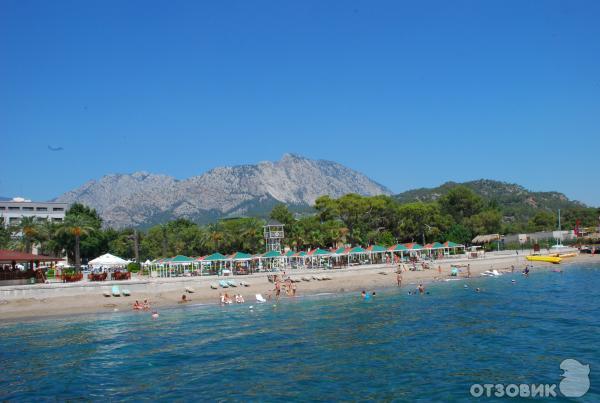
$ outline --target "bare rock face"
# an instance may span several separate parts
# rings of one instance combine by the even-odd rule
[[[175,218],[188,218],[201,223],[222,217],[266,214],[276,202],[308,207],[313,204],[316,198],[323,195],[338,197],[348,193],[354,193],[371,196],[391,193],[387,188],[371,180],[364,175],[337,163],[323,160],[313,160],[291,154],[285,154],[280,161],[230,167],[215,168],[202,175],[180,181],[168,176],[138,172],[131,174],[107,175],[98,180],[89,181],[79,188],[64,194],[54,200],[62,202],[81,202],[98,210],[106,225],[118,228],[130,226],[143,226]]]

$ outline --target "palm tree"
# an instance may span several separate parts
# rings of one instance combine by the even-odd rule
[[[60,254],[60,247],[56,241],[55,236],[57,229],[57,224],[49,220],[44,220],[39,223],[37,239],[40,243],[40,248],[41,254],[48,255],[56,255]]]
[[[27,253],[31,253],[33,244],[37,241],[40,226],[35,217],[27,217],[23,216],[20,221],[16,226],[16,230],[20,232],[24,245],[24,251]]]
[[[77,270],[80,270],[81,265],[80,252],[80,237],[89,235],[94,229],[91,220],[85,216],[76,214],[77,215],[67,215],[62,225],[57,229],[57,234],[64,233],[74,236],[75,240],[75,248],[74,252],[75,256],[75,266]]]

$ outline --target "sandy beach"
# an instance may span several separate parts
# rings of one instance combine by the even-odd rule
[[[73,284],[39,284],[27,286],[9,286],[0,288],[0,321],[91,313],[106,313],[118,311],[130,311],[135,300],[149,299],[153,311],[180,305],[181,296],[185,294],[191,301],[186,304],[218,304],[220,293],[227,293],[231,296],[241,293],[248,304],[255,303],[255,294],[259,293],[266,297],[274,296],[274,284],[269,282],[265,273],[246,276],[238,276],[234,280],[247,282],[250,286],[212,290],[210,284],[219,281],[217,277],[189,277],[166,279],[134,279],[130,281],[119,282]],[[301,281],[296,284],[298,296],[322,293],[338,293],[365,290],[378,290],[397,286],[397,266],[383,265],[375,265],[342,269],[321,271],[311,270],[288,270],[285,275],[297,279],[306,276],[327,276],[331,280],[321,280]],[[522,270],[526,263],[525,256],[521,255],[503,255],[470,260],[452,261],[444,261],[440,263],[442,270],[440,275],[437,268],[420,271],[405,271],[402,275],[402,287],[414,288],[420,283],[429,283],[435,281],[443,281],[450,278],[451,265],[460,267],[459,278],[467,278],[467,264],[470,265],[471,277],[477,277],[487,270],[510,271],[512,265],[517,270]],[[580,255],[565,260],[560,265],[532,262],[533,271],[541,269],[559,269],[567,270],[570,263],[600,263],[600,255]],[[103,297],[103,292],[109,290],[115,284],[131,290],[131,297]],[[293,298],[282,291],[282,299]],[[186,286],[194,289],[193,293],[186,293]]]

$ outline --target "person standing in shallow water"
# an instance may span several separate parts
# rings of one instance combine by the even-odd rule
[[[402,279],[402,275],[401,271],[398,271],[397,274],[397,286],[400,287],[401,287]]]
[[[467,267],[467,277],[470,278],[471,276],[470,264],[468,264]]]

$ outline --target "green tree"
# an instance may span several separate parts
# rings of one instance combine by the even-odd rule
[[[295,221],[294,216],[288,209],[287,205],[283,204],[277,204],[272,210],[270,214],[270,218],[274,219],[287,226],[291,225]]]
[[[542,210],[537,212],[529,221],[529,230],[533,232],[540,231],[551,231],[557,227],[557,216],[550,212]]]
[[[33,244],[38,240],[39,236],[39,224],[36,217],[27,217],[23,216],[15,227],[15,231],[19,233],[23,246],[23,250],[27,253],[31,253]]]
[[[76,270],[80,270],[81,266],[80,249],[80,242],[82,237],[85,237],[95,230],[94,224],[90,218],[83,214],[67,214],[63,223],[57,230],[58,234],[65,234],[73,237],[74,241],[74,261]]]
[[[502,216],[500,211],[494,210],[486,210],[474,215],[464,221],[471,230],[472,234],[478,235],[481,234],[490,234],[499,233],[501,228],[501,224]]]
[[[321,196],[316,199],[314,207],[317,211],[317,213],[322,223],[323,222],[338,219],[340,215],[339,206],[338,200],[332,199],[330,196],[326,195],[325,196]]]
[[[405,241],[413,241],[426,242],[434,240],[442,234],[450,224],[450,219],[442,214],[438,203],[428,203],[416,202],[402,205],[398,207],[399,224],[397,229],[398,237]]]
[[[461,224],[453,224],[449,229],[445,236],[447,240],[453,242],[461,244],[466,244],[470,243],[473,238],[473,234],[471,233],[470,229],[465,226]]]
[[[10,244],[12,232],[5,224],[4,218],[0,216],[0,249],[4,249],[8,248],[9,244]]]
[[[455,186],[444,195],[438,199],[442,213],[450,215],[456,223],[462,223],[464,218],[468,218],[481,212],[484,207],[484,203],[483,199],[466,186]]]

